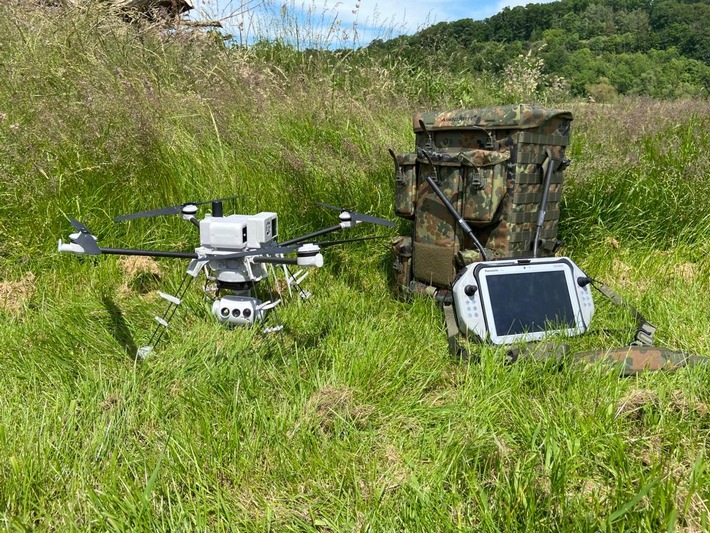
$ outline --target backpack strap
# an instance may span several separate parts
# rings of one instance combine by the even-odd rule
[[[591,285],[616,305],[628,308],[637,320],[637,330],[633,340],[629,346],[653,346],[653,336],[657,327],[651,323],[635,308],[627,302],[625,302],[619,294],[605,284],[597,280],[592,280]]]
[[[453,297],[451,291],[445,290],[441,290],[437,292],[437,301],[444,315],[447,331],[447,335],[449,352],[451,356],[461,360],[468,360],[470,357],[469,352],[463,347],[459,343],[460,330],[459,330],[453,305]]]
[[[614,348],[606,350],[599,350],[577,353],[573,355],[574,360],[591,364],[596,362],[601,361],[620,367],[620,375],[625,376],[632,376],[643,372],[656,371],[667,371],[671,372],[687,366],[705,366],[710,365],[710,358],[664,348],[649,346],[634,345],[626,347]]]

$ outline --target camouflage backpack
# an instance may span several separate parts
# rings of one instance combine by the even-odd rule
[[[557,227],[562,189],[562,172],[565,167],[565,148],[569,141],[572,113],[530,105],[509,105],[489,108],[416,114],[413,118],[417,152],[393,155],[395,162],[395,211],[398,216],[414,221],[412,235],[399,237],[393,241],[396,280],[402,290],[422,290],[428,287],[447,288],[459,267],[482,259],[469,238],[464,236],[456,222],[426,181],[427,176],[435,176],[439,186],[473,230],[477,239],[486,247],[489,259],[527,257],[532,255],[536,215],[543,195],[542,186],[544,174],[550,164],[555,165],[548,194],[547,212],[538,244],[541,256],[552,255],[557,245]]]
[[[415,152],[399,154],[390,151],[395,163],[395,214],[413,222],[411,235],[395,237],[392,242],[394,277],[398,294],[423,293],[437,297],[445,316],[451,354],[468,357],[456,340],[459,334],[449,291],[457,271],[469,264],[483,260],[482,254],[429,184],[426,178],[432,178],[481,243],[488,259],[519,258],[532,257],[535,248],[538,256],[552,256],[558,247],[557,232],[564,170],[569,163],[564,154],[570,139],[571,112],[523,104],[444,112],[419,113],[413,117],[413,128],[416,135]],[[637,320],[637,332],[630,346],[602,351],[568,355],[565,346],[546,343],[511,348],[506,357],[509,362],[528,356],[538,359],[568,357],[574,360],[590,362],[603,360],[620,366],[622,374],[627,375],[649,370],[672,370],[686,365],[709,364],[710,359],[652,346],[655,327],[607,286],[596,282],[595,287],[613,302],[630,308]],[[541,229],[537,229],[538,210],[545,203],[545,214]],[[543,191],[544,182],[549,183],[549,190]]]

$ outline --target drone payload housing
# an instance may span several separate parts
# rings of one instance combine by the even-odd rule
[[[235,214],[224,217],[208,215],[199,222],[201,247],[197,250],[213,256],[209,266],[214,272],[215,278],[221,286],[248,284],[259,281],[269,276],[264,264],[253,264],[248,260],[232,258],[223,260],[218,259],[221,253],[228,255],[232,253],[246,250],[263,248],[274,244],[278,234],[278,218],[276,213],[270,212],[262,212],[255,215],[245,215]]]
[[[263,212],[255,215],[232,215],[225,217],[206,216],[200,223],[200,242],[202,247],[218,250],[233,251],[248,248],[259,248],[266,244],[273,242],[278,237],[278,225],[277,214],[272,212]]]

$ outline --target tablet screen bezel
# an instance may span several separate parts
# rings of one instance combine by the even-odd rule
[[[574,280],[572,267],[563,261],[541,263],[497,265],[493,264],[482,265],[475,273],[481,292],[482,305],[484,318],[491,342],[495,344],[512,344],[518,342],[527,342],[540,340],[551,335],[574,336],[586,332],[586,326],[583,320],[578,296]],[[553,329],[544,329],[512,334],[497,331],[496,323],[495,308],[491,299],[489,284],[489,278],[510,275],[529,275],[533,284],[536,274],[546,272],[563,272],[565,283],[559,288],[562,292],[562,297],[567,296],[573,314],[574,326],[569,328]]]

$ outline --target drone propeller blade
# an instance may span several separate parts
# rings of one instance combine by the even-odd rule
[[[366,236],[364,237],[360,237],[344,239],[327,241],[322,241],[318,242],[314,241],[313,243],[322,248],[352,242],[379,239],[386,239],[390,237],[384,236]]]
[[[181,205],[162,208],[154,210],[139,212],[131,214],[115,217],[113,221],[117,222],[141,218],[145,218],[164,215],[177,214],[181,211],[184,206],[190,204],[181,204]]]
[[[385,219],[360,213],[343,208],[320,202],[315,202],[316,205],[330,209],[348,213],[354,221],[361,222],[367,222],[390,227],[395,227],[395,223]]]
[[[381,218],[369,215],[351,212],[353,219],[359,221],[372,223],[385,226],[392,227],[397,226],[394,222]]]
[[[114,221],[118,222],[128,220],[166,215],[179,214],[186,206],[191,205],[197,206],[207,204],[214,202],[221,202],[234,199],[238,197],[237,195],[233,196],[210,200],[195,202],[186,202],[182,204],[146,211],[125,215],[114,218]]]
[[[346,211],[346,209],[329,204],[321,202],[314,202],[315,204],[332,210],[341,211]]]
[[[90,231],[84,224],[77,220],[71,217],[67,217],[67,218],[75,229],[81,233],[91,233]]]
[[[82,223],[71,217],[67,217],[72,225],[79,233],[78,237],[74,241],[83,248],[86,254],[91,255],[100,255],[102,252],[90,230]]]

